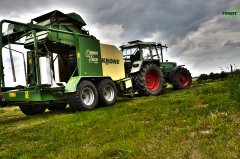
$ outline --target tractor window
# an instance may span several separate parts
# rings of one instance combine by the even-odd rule
[[[139,48],[137,47],[133,47],[135,48],[125,48],[122,50],[125,62],[131,62],[130,58],[132,54],[133,56],[138,50],[139,52]]]
[[[151,56],[149,47],[144,47],[146,48],[142,48],[143,54],[143,58],[146,59],[151,59]]]
[[[159,59],[159,56],[155,47],[153,46],[151,47],[152,55],[153,59]]]

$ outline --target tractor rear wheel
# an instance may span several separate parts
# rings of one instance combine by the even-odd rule
[[[98,103],[98,95],[97,90],[95,86],[92,82],[86,80],[79,83],[77,89],[75,93],[70,93],[68,96],[68,102],[70,106],[70,107],[73,111],[86,110],[92,110],[96,108]]]
[[[153,95],[155,96],[160,94],[163,88],[163,83],[164,81],[162,73],[159,67],[153,64],[146,64],[142,69],[133,79],[135,88],[137,89],[139,94],[144,95]]]
[[[117,95],[117,89],[113,81],[109,79],[104,79],[99,82],[97,86],[99,99],[99,104],[100,102],[101,106],[110,106],[115,104],[116,103]]]
[[[26,115],[35,115],[44,113],[46,109],[46,106],[42,105],[22,105],[24,106],[19,106],[21,111]]]
[[[170,77],[170,82],[173,86],[174,89],[185,89],[190,87],[192,82],[192,80],[191,73],[186,68],[182,67],[181,67],[175,71],[170,72],[169,79]]]
[[[56,104],[56,103],[52,105],[48,105],[46,106],[48,110],[53,111],[64,110],[66,108],[67,104],[65,103],[60,103]]]

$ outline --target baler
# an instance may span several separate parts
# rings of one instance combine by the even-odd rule
[[[31,22],[27,24],[9,20],[1,20],[0,27],[1,33],[3,24],[8,24],[8,32],[0,34],[0,96],[1,106],[19,106],[22,112],[27,115],[33,115],[43,113],[46,109],[55,110],[64,109],[68,103],[70,107],[73,111],[84,110],[90,110],[94,109],[98,106],[113,105],[116,101],[117,95],[132,95],[132,83],[130,78],[126,78],[125,73],[123,55],[115,46],[105,44],[101,44],[97,38],[91,35],[83,28],[86,24],[82,18],[75,13],[65,14],[56,10],[31,20]],[[6,81],[5,72],[10,70],[4,69],[3,60],[3,54],[9,54],[11,61],[6,64],[11,65],[14,82],[16,79],[13,56],[15,52],[22,53],[26,85],[8,86],[5,85]],[[46,66],[48,69],[47,77],[52,80],[48,83],[43,83],[42,75],[44,71],[41,67],[41,59],[46,59]],[[12,49],[11,44],[18,45],[22,45],[28,51],[23,53],[18,50]],[[56,62],[60,71],[55,71]],[[58,75],[61,82],[55,82]],[[3,52],[4,47],[9,52]],[[26,39],[22,43],[21,39]]]

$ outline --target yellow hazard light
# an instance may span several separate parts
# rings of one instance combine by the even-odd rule
[[[80,53],[77,53],[77,59],[80,59]]]

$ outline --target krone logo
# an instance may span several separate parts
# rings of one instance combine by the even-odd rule
[[[85,53],[85,55],[88,59],[88,62],[91,63],[98,63],[98,52],[96,51],[92,51],[89,49],[87,49]]]
[[[119,60],[118,59],[114,59],[102,58],[102,63],[105,63],[106,65],[111,64],[119,64]]]

